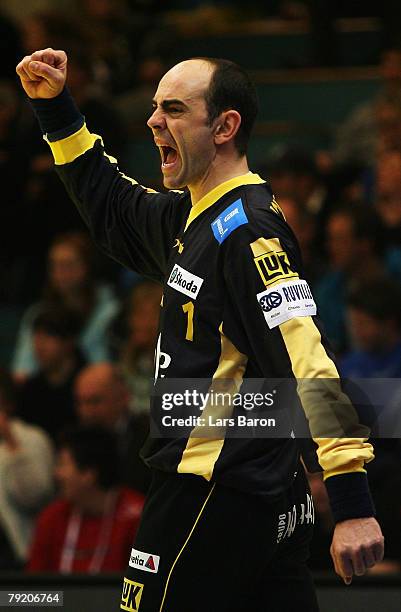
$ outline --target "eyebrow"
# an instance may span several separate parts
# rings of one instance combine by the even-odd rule
[[[161,104],[161,108],[162,106],[163,110],[167,110],[172,106],[179,106],[183,107],[187,109],[188,108],[186,104],[181,100],[177,99],[166,99],[168,100],[164,100]],[[153,106],[157,107],[157,103],[155,99],[154,98],[152,101]]]

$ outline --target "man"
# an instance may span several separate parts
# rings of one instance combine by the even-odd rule
[[[66,573],[87,572],[92,573],[122,571],[124,567],[132,539],[137,529],[143,504],[143,498],[141,494],[119,486],[117,452],[114,435],[100,427],[94,426],[74,429],[64,433],[59,450],[55,474],[60,490],[60,496],[43,510],[38,519],[30,553],[27,569],[31,572],[59,572]]]
[[[288,311],[283,295],[294,280],[305,288],[296,241],[263,179],[247,170],[246,147],[257,109],[255,93],[247,75],[237,66],[224,60],[194,59],[177,64],[160,80],[148,123],[161,154],[164,186],[173,191],[159,195],[119,173],[114,161],[104,154],[100,139],[87,131],[84,121],[65,89],[67,58],[64,52],[47,49],[25,57],[16,69],[38,115],[63,180],[101,247],[122,263],[165,285],[156,355],[156,378],[227,380],[237,389],[245,378],[339,378],[336,369],[321,343],[321,336],[311,316],[315,306],[304,297],[295,300],[299,317]],[[233,439],[197,437],[150,439],[143,451],[146,461],[154,470],[153,480],[125,579],[120,609],[139,612],[257,611],[301,609],[312,612],[318,609],[306,563],[313,513],[295,440],[289,439]],[[365,438],[317,439],[319,461],[325,475],[336,524],[332,547],[336,570],[348,584],[354,573],[360,575],[382,558],[383,545],[367,486],[363,465],[372,458],[372,450]],[[271,313],[268,307],[273,282],[280,299],[283,306]],[[320,397],[323,409],[330,410],[334,402]],[[161,411],[156,399],[152,408],[154,416]],[[152,568],[144,568],[150,555],[155,561]],[[203,409],[213,416],[209,403]],[[189,192],[176,192],[187,185]],[[350,405],[351,420],[356,417]]]
[[[76,376],[85,364],[84,358],[77,345],[77,338],[81,328],[81,323],[76,314],[63,308],[56,309],[46,308],[38,313],[33,322],[33,337],[34,353],[39,366],[39,371],[27,379],[21,388],[19,404],[19,413],[22,418],[41,427],[55,440],[63,428],[73,425],[76,421],[73,405],[73,387]]]
[[[341,374],[346,377],[363,378],[401,378],[401,290],[391,279],[384,278],[368,282],[360,283],[350,292],[347,302],[347,314],[353,346],[351,350],[343,356],[339,364]]]
[[[129,393],[124,380],[115,366],[108,363],[99,363],[88,366],[81,371],[75,382],[75,395],[77,415],[81,425],[99,425],[115,433],[117,438],[118,453],[120,460],[120,477],[125,485],[143,493],[147,491],[150,481],[150,472],[139,456],[139,452],[145,441],[148,431],[148,417],[144,414],[137,416],[129,412]]]

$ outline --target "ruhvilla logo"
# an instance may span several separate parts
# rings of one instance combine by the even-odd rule
[[[256,295],[269,328],[271,329],[295,317],[303,317],[316,315],[316,305],[307,282],[304,280],[300,279],[297,281],[288,281],[274,286],[274,289],[268,289]]]
[[[159,568],[160,556],[155,555],[153,554],[145,553],[135,549],[132,549],[130,558],[129,562],[129,566],[138,569],[154,573],[157,573]]]
[[[196,299],[204,280],[186,270],[177,264],[176,264],[172,270],[167,284],[174,289],[194,299]]]

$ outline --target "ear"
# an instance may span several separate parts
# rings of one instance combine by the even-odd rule
[[[214,140],[216,145],[224,144],[234,139],[235,135],[236,135],[241,124],[241,115],[235,110],[231,109],[223,112],[216,121],[216,124],[214,132]]]

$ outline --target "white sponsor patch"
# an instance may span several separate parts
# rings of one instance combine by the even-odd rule
[[[137,569],[153,573],[157,573],[159,568],[160,556],[139,551],[140,550],[132,549],[129,562],[129,566]]]
[[[293,318],[301,316],[310,316],[316,314],[316,306],[307,281],[303,280],[294,280],[279,284],[258,294],[257,298],[269,328],[271,329]]]
[[[170,274],[167,284],[174,289],[194,299],[196,299],[204,281],[205,280],[189,272],[177,264],[176,264]]]

